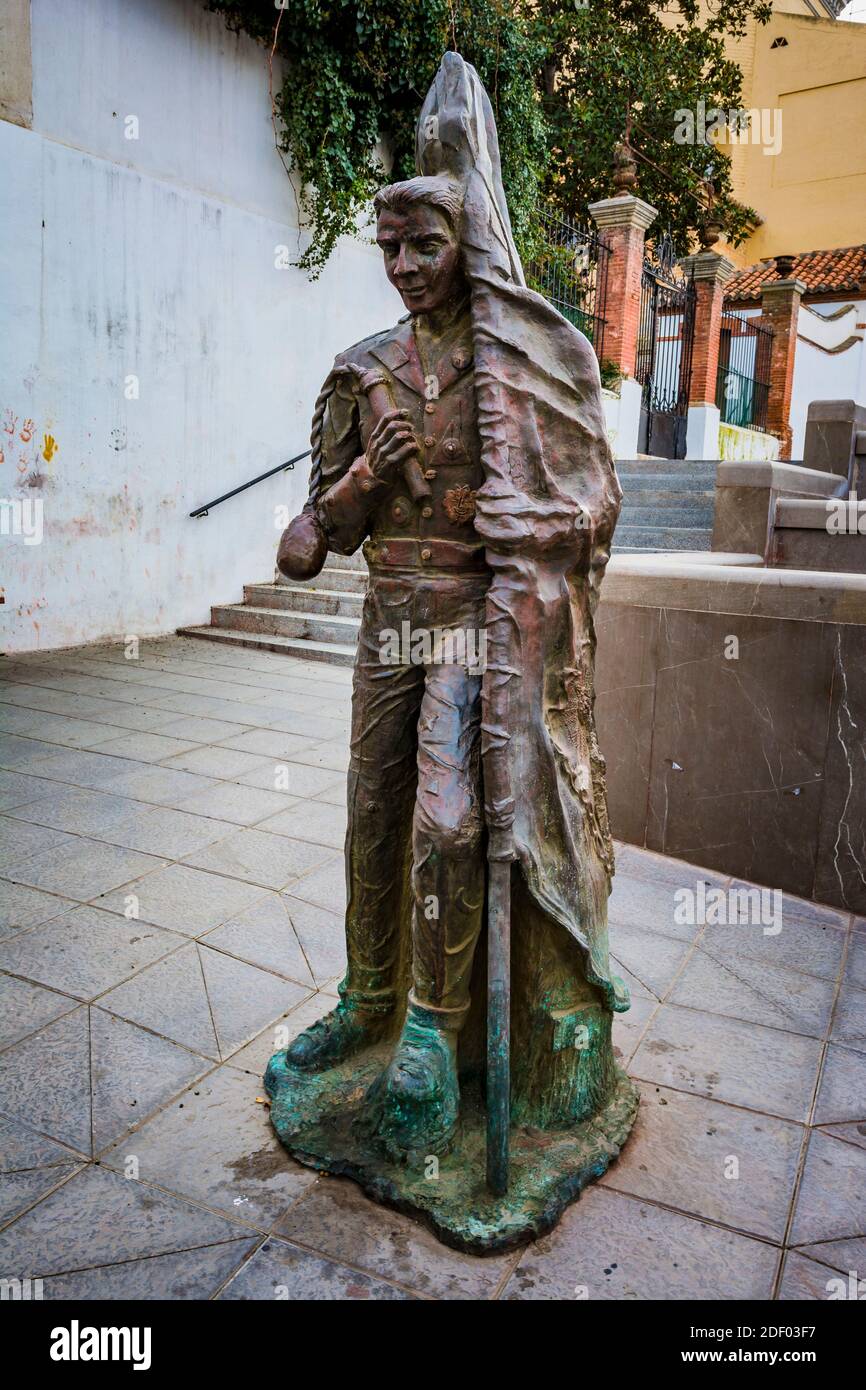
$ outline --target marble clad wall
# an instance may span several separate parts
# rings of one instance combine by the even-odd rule
[[[596,713],[600,745],[607,762],[611,822],[615,837],[728,874],[862,913],[866,907],[866,624],[728,613],[602,600],[597,617]]]

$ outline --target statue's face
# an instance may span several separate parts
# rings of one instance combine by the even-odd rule
[[[445,304],[463,284],[458,241],[442,212],[433,206],[418,204],[402,212],[384,210],[378,215],[377,240],[383,252],[387,277],[399,292],[407,309],[412,313],[430,313]]]

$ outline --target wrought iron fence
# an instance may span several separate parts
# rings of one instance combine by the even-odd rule
[[[639,441],[640,451],[672,458],[685,458],[687,423],[695,324],[696,296],[693,279],[679,269],[674,245],[669,233],[665,233],[645,259],[642,270],[635,377],[643,389]]]
[[[770,381],[770,367],[773,333],[772,328],[733,310],[725,304],[722,314],[716,392],[716,404],[721,412],[721,422],[766,432]]]
[[[604,328],[608,269],[610,250],[596,233],[549,206],[542,206],[537,213],[537,251],[525,268],[527,284],[548,299],[559,312],[587,336],[600,356]]]

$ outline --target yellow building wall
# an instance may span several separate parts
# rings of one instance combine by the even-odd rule
[[[758,212],[764,223],[739,247],[718,246],[740,266],[777,255],[866,243],[866,25],[812,18],[801,0],[783,0],[765,27],[753,23],[743,39],[729,41],[729,53],[744,73],[743,107],[781,112],[781,147],[778,154],[765,154],[761,144],[740,143],[726,147],[732,158],[735,196]],[[773,49],[773,40],[785,37],[787,45]]]

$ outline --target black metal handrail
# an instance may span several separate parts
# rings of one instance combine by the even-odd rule
[[[209,515],[209,510],[279,472],[293,469],[295,464],[309,456],[312,450],[308,450],[285,462],[278,465],[189,513],[190,518],[203,517]]]

